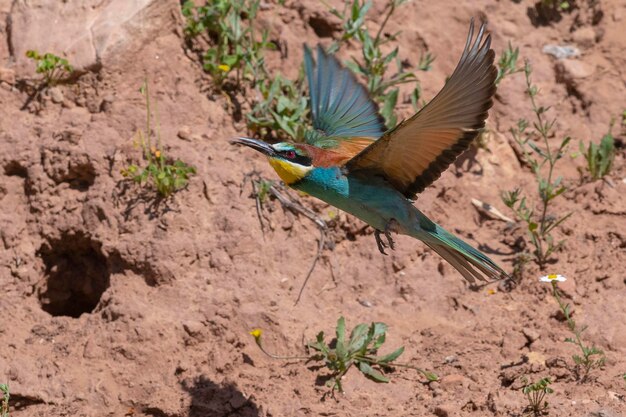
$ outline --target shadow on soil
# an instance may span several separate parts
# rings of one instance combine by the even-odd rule
[[[257,417],[261,416],[261,412],[255,403],[251,400],[246,398],[236,385],[229,383],[220,385],[212,381],[205,376],[199,376],[191,382],[184,381],[181,385],[192,397],[191,404],[188,415],[192,417]]]

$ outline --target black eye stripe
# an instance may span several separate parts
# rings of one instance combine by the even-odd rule
[[[301,155],[292,150],[286,150],[288,151],[284,151],[280,152],[281,156],[282,156],[287,160],[291,162],[293,162],[303,166],[309,166],[313,163],[310,157]]]

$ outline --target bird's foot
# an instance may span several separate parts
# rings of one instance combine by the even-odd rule
[[[376,241],[379,250],[383,255],[387,255],[387,254],[384,249],[388,246],[382,241],[381,236],[382,232],[380,230],[376,229],[374,233]]]
[[[398,222],[394,219],[392,219],[386,224],[384,232],[377,229],[375,231],[375,237],[377,245],[379,250],[382,254],[387,255],[387,254],[384,250],[388,247],[393,250],[395,250],[395,244],[393,238],[392,240],[391,232],[398,232]],[[387,244],[382,239],[380,234],[384,234],[387,240]]]

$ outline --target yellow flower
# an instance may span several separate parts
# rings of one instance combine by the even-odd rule
[[[218,67],[221,71],[226,72],[230,71],[230,66],[226,64],[222,64],[218,66]]]
[[[497,291],[494,289],[488,289],[487,292],[488,295],[492,295],[496,294]]]
[[[254,329],[248,333],[250,333],[257,341],[261,336],[262,334],[262,330],[257,328],[258,329]]]
[[[566,277],[563,276],[559,274],[548,274],[550,275],[543,276],[539,278],[540,283],[541,282],[552,282],[556,281],[558,282],[562,282],[566,281]]]
[[[161,151],[160,150],[156,150],[154,153],[154,154],[156,158],[160,158],[161,154]]]

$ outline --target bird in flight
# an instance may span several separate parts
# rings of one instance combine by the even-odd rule
[[[413,199],[428,186],[466,149],[484,126],[495,90],[496,71],[490,35],[485,33],[484,22],[474,39],[474,24],[472,20],[464,50],[454,72],[437,95],[417,113],[394,128],[387,131],[377,106],[352,73],[341,65],[335,56],[327,54],[318,44],[315,63],[311,50],[305,46],[304,62],[309,88],[313,129],[306,132],[305,143],[287,143],[269,144],[257,139],[237,138],[232,142],[250,147],[266,155],[270,164],[284,182],[291,187],[309,194],[359,218],[374,228],[377,247],[384,255],[386,247],[395,248],[391,232],[407,235],[419,239],[445,259],[471,283],[507,277],[506,273],[488,257],[429,219],[413,205]]]

